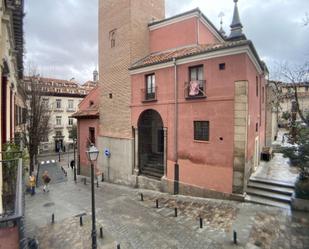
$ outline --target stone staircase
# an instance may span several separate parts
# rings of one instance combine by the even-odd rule
[[[46,171],[48,171],[48,175],[50,176],[51,180],[50,184],[56,183],[60,183],[68,180],[61,168],[56,162],[50,162],[48,163],[40,164],[38,168],[37,182],[37,186],[39,186],[43,185],[42,178],[43,173]]]
[[[144,175],[149,176],[156,179],[160,179],[164,174],[164,169],[162,161],[162,156],[159,154],[152,154],[148,156],[148,160],[146,164],[142,167],[141,172]]]
[[[246,201],[261,204],[279,207],[282,208],[290,208],[291,198],[294,191],[294,185],[290,183],[279,181],[263,179],[264,178],[257,178],[251,177],[248,183],[246,192],[247,194],[245,198]]]

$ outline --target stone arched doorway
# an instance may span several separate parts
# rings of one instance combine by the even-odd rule
[[[161,178],[164,174],[165,148],[164,134],[163,123],[162,119],[160,115],[157,111],[153,110],[146,110],[140,115],[138,123],[138,147],[139,169],[139,173],[144,175],[157,178]]]

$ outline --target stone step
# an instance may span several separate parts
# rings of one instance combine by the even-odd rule
[[[260,204],[265,205],[278,207],[288,209],[290,209],[290,204],[283,202],[272,200],[265,198],[264,198],[257,196],[249,195],[247,194],[246,198],[245,196],[245,201]]]
[[[256,189],[254,188],[247,188],[247,189],[246,193],[252,196],[252,195],[277,201],[281,202],[290,203],[291,201],[291,196],[289,195],[281,194],[269,191]]]
[[[144,165],[142,168],[142,170],[153,171],[153,172],[164,173],[164,168],[160,166],[156,166],[150,165],[146,164],[148,165]]]
[[[265,178],[250,177],[249,181],[251,182],[267,184],[281,187],[286,187],[294,189],[294,183],[282,181],[274,180],[265,179]]]
[[[290,187],[286,187],[274,185],[257,182],[255,182],[249,181],[247,187],[252,188],[263,190],[264,190],[281,194],[283,194],[291,196],[293,194],[294,190],[294,189]]]
[[[162,177],[164,173],[163,171],[161,172],[156,171],[143,168],[141,171],[141,174],[144,175],[153,177],[157,179]]]

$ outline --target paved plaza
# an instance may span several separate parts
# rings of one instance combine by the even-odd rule
[[[115,248],[118,242],[121,248],[133,249],[182,248],[186,249],[191,248],[207,248],[211,249],[222,248],[261,248],[286,249],[291,248],[302,249],[309,248],[309,214],[255,204],[238,202],[177,196],[146,190],[136,189],[100,182],[100,186],[96,190],[96,217],[97,215],[98,248]],[[35,196],[26,195],[26,226],[27,236],[38,238],[40,248],[82,248],[91,248],[91,195],[89,178],[86,186],[79,177],[77,183],[74,183],[71,169],[68,169],[68,181],[50,185],[50,193],[44,193],[38,188]],[[237,232],[238,245],[233,244],[233,231]],[[99,227],[103,228],[104,239],[99,238]],[[83,214],[83,226],[80,226],[79,215]],[[55,223],[51,224],[52,213],[55,215]],[[203,228],[200,228],[200,217],[203,221]],[[159,208],[156,208],[156,200],[158,200]],[[177,217],[175,217],[175,207],[177,207]],[[141,192],[143,193],[144,201],[140,197]]]

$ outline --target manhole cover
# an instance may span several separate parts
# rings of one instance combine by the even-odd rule
[[[55,205],[55,203],[53,202],[48,202],[50,203],[46,203],[42,206],[45,207],[49,207]]]

